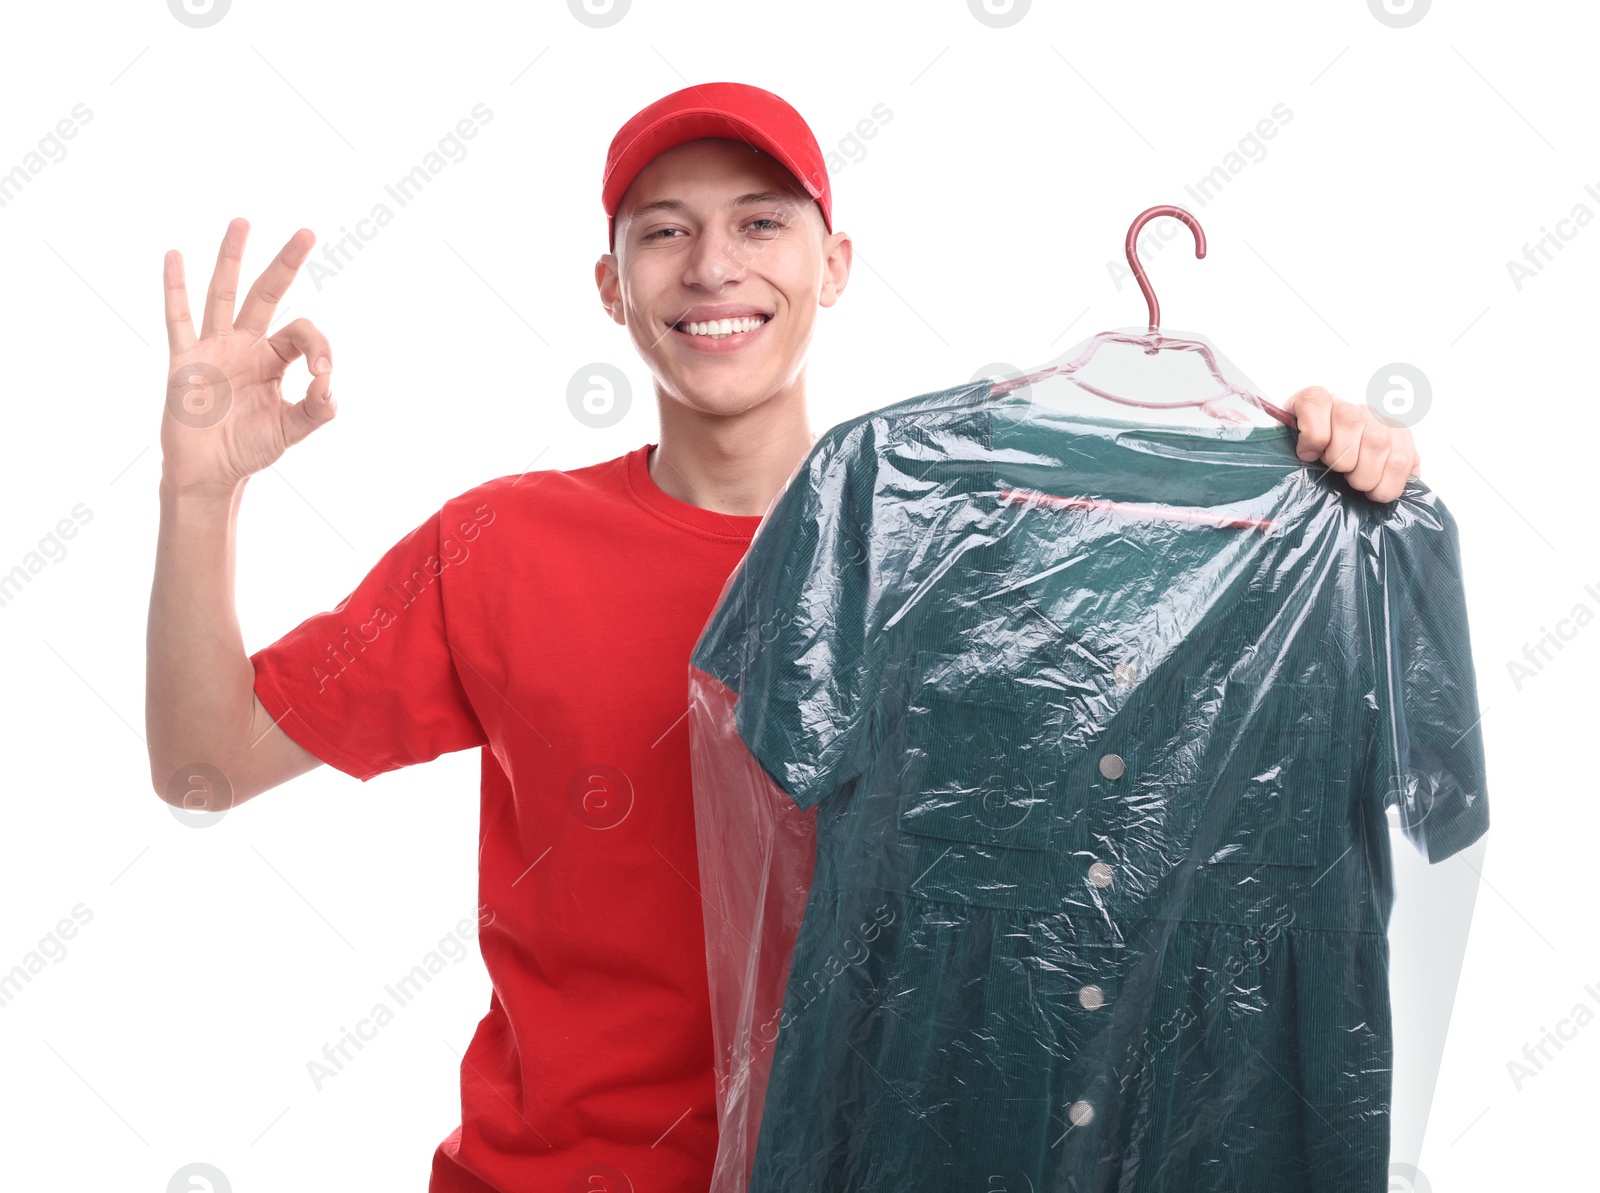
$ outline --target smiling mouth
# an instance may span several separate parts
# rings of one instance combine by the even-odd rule
[[[758,330],[771,320],[771,316],[756,315],[727,319],[704,321],[681,321],[671,325],[673,330],[692,337],[714,340],[720,340]]]

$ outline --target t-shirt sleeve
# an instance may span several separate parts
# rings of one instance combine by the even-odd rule
[[[353,590],[331,610],[311,616],[270,645],[249,656],[255,669],[254,691],[266,709],[287,735],[322,761],[361,780],[449,752],[486,744],[486,737],[460,680],[447,632],[445,590],[450,581],[449,555],[441,550],[442,511],[438,511],[392,546]]]
[[[868,719],[875,702],[881,649],[871,626],[871,565],[866,544],[863,470],[827,436],[819,440],[768,512],[695,648],[692,663],[730,688],[737,696],[734,714],[739,737],[769,776],[805,810],[865,769]]]
[[[1430,862],[1438,862],[1469,846],[1487,831],[1489,821],[1484,755],[1456,523],[1438,496],[1413,479],[1400,499],[1368,525],[1367,581],[1376,660],[1374,693],[1378,710],[1373,777],[1388,804],[1398,808],[1402,829]]]

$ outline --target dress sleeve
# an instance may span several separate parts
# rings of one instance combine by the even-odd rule
[[[250,657],[255,670],[254,691],[268,712],[291,738],[322,761],[361,780],[449,752],[486,744],[487,739],[456,670],[445,614],[452,553],[468,549],[454,535],[441,547],[442,511],[438,511],[392,546],[352,591],[332,609],[314,615]]]
[[[852,464],[850,454],[826,436],[818,441],[768,512],[697,644],[693,664],[725,684],[738,697],[733,714],[739,737],[769,776],[804,810],[865,769],[866,726],[874,700],[881,648],[871,628],[872,563],[867,549],[866,516],[870,506],[870,481],[866,467]]]
[[[1427,860],[1437,863],[1472,844],[1486,832],[1489,824],[1484,754],[1456,525],[1452,515],[1435,494],[1413,479],[1400,499],[1367,526],[1366,575],[1375,659],[1374,700],[1378,713],[1372,780],[1384,794],[1384,804],[1398,806],[1402,828]]]

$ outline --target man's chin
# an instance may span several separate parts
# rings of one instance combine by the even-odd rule
[[[760,385],[730,385],[713,383],[702,385],[683,384],[681,380],[667,392],[677,404],[709,417],[729,417],[743,414],[762,405],[774,397],[775,392],[771,387]]]

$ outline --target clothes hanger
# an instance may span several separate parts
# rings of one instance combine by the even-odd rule
[[[995,397],[1055,375],[1098,397],[1126,405],[1149,408],[1206,407],[1231,396],[1247,401],[1289,428],[1298,429],[1293,415],[1263,398],[1227,380],[1208,344],[1193,340],[1163,336],[1159,333],[1160,309],[1155,293],[1137,253],[1137,237],[1148,222],[1163,215],[1178,218],[1190,228],[1196,241],[1196,258],[1203,259],[1206,254],[1205,236],[1197,219],[1189,211],[1174,205],[1156,205],[1139,214],[1130,226],[1125,241],[1125,255],[1147,303],[1149,330],[1144,335],[1110,331],[1097,333],[1078,357],[1064,365],[1047,368],[1028,375],[992,382],[991,393]],[[1199,400],[1160,402],[1130,398],[1108,392],[1074,375],[1089,363],[1102,346],[1111,342],[1142,347],[1147,356],[1169,351],[1197,353],[1222,391]]]

